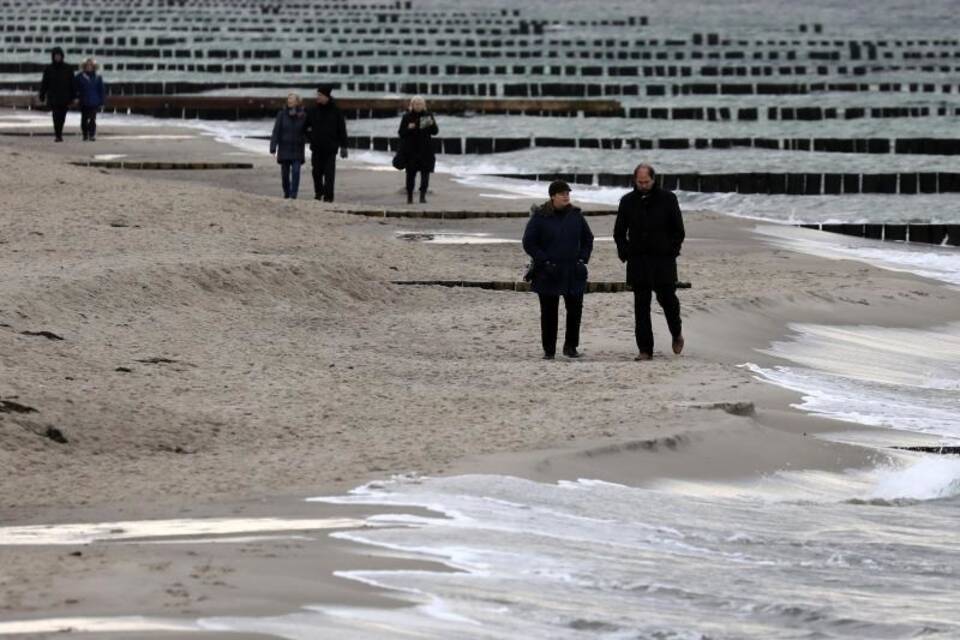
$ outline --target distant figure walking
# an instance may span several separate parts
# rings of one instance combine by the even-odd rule
[[[541,335],[544,359],[552,360],[555,356],[558,327],[559,297],[563,296],[566,310],[566,329],[562,353],[569,358],[579,358],[578,346],[584,296],[587,280],[587,267],[592,251],[594,237],[580,209],[570,204],[570,186],[564,181],[555,181],[549,185],[549,200],[540,206],[533,206],[523,237],[523,249],[533,259],[532,274],[532,290],[539,295],[541,315]]]
[[[285,199],[297,199],[299,186],[301,167],[305,160],[305,136],[306,118],[302,100],[298,94],[292,93],[287,96],[286,107],[278,112],[273,129],[270,142],[270,153],[275,155],[281,169],[281,177],[282,187]]]
[[[438,134],[439,130],[434,115],[427,110],[425,99],[419,95],[411,99],[408,112],[403,115],[399,128],[401,152],[405,160],[407,203],[412,205],[417,173],[420,173],[419,203],[426,203],[426,196],[429,186],[429,176],[435,169],[436,159],[431,137]]]
[[[84,141],[95,141],[97,124],[96,119],[98,111],[105,104],[105,86],[101,76],[97,75],[97,64],[93,58],[87,58],[83,63],[81,70],[75,77],[75,89],[81,112],[81,128]]]
[[[63,48],[56,47],[51,50],[51,63],[44,70],[39,93],[39,100],[46,103],[51,110],[55,137],[55,142],[63,142],[63,129],[67,113],[71,104],[76,98],[76,90],[74,82],[74,74],[72,66],[66,63]]]
[[[633,288],[635,309],[635,333],[638,350],[637,360],[648,360],[652,358],[654,342],[650,314],[651,299],[653,291],[664,313],[672,338],[672,351],[679,355],[684,347],[679,301],[676,294],[677,270],[676,259],[679,255],[685,234],[681,213],[676,196],[656,185],[654,167],[644,163],[637,166],[634,172],[635,189],[621,198],[614,228],[614,237],[619,259],[626,264],[627,283]]]
[[[311,152],[312,174],[316,199],[333,203],[335,182],[337,151],[344,160],[348,157],[346,123],[343,115],[332,96],[332,86],[322,85],[317,89],[316,104],[306,112],[305,137],[310,142]]]

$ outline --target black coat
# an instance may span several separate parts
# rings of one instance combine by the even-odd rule
[[[679,254],[685,235],[681,213],[676,197],[673,193],[654,186],[647,194],[636,189],[622,197],[620,202],[614,229],[614,236],[619,258],[627,263],[627,281],[631,286],[657,288],[675,284],[677,279],[676,259]]]
[[[304,131],[306,123],[306,115],[302,109],[297,109],[292,116],[289,108],[284,108],[277,114],[270,142],[270,153],[276,153],[276,158],[278,163],[294,161],[305,162],[305,140]]]
[[[345,118],[333,98],[324,106],[317,105],[307,110],[304,134],[309,142],[313,153],[322,156],[335,155],[340,148],[347,148],[347,135]]]
[[[63,51],[59,47],[54,49],[51,54],[52,63],[44,69],[39,94],[40,101],[45,101],[49,106],[62,108],[70,105],[76,97],[73,67],[63,62]],[[62,62],[56,63],[53,59],[53,54],[59,54]]]
[[[523,249],[534,261],[532,289],[539,294],[552,295],[582,295],[585,291],[587,279],[587,267],[592,251],[594,237],[580,209],[572,206],[557,211],[548,200],[544,205],[531,207],[531,215],[523,235]]]
[[[435,168],[436,158],[432,139],[439,131],[434,115],[426,111],[418,113],[410,111],[402,117],[398,132],[400,139],[400,149],[407,162],[407,168],[422,171],[433,172]],[[408,127],[411,123],[416,125],[412,128]]]

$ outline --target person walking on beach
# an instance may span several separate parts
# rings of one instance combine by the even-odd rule
[[[566,310],[566,328],[562,353],[569,358],[579,358],[578,346],[584,296],[587,280],[587,267],[592,251],[594,237],[580,209],[570,204],[570,187],[566,182],[556,181],[550,184],[548,191],[550,199],[541,205],[531,207],[531,215],[524,232],[522,244],[525,251],[532,259],[532,290],[538,294],[541,313],[541,340],[545,359],[552,360],[555,356],[558,327],[559,297],[563,297]]]
[[[81,112],[81,128],[84,141],[96,141],[96,117],[99,110],[105,103],[105,86],[103,80],[97,73],[97,64],[93,58],[88,58],[84,61],[81,71],[75,75],[75,89]]]
[[[650,315],[651,299],[653,292],[664,313],[672,338],[673,354],[680,354],[684,346],[679,301],[676,294],[677,269],[676,260],[680,253],[685,234],[681,213],[676,196],[655,184],[655,170],[651,165],[644,163],[637,166],[634,172],[635,189],[621,198],[614,227],[614,237],[619,259],[626,264],[626,278],[634,293],[636,342],[639,352],[635,360],[648,360],[652,358],[654,342]]]
[[[76,98],[73,67],[66,63],[63,49],[55,46],[51,51],[51,64],[44,69],[39,94],[39,100],[45,103],[51,109],[55,138],[55,142],[63,142],[63,129],[67,113],[71,104]]]
[[[285,199],[297,199],[299,186],[301,167],[305,159],[305,140],[304,131],[306,124],[306,117],[303,107],[302,99],[295,93],[290,93],[287,97],[285,108],[279,111],[276,117],[270,141],[270,153],[275,156],[281,167],[281,177],[282,187]]]
[[[333,203],[335,180],[337,151],[344,160],[348,157],[346,123],[343,115],[332,96],[332,88],[329,84],[318,87],[315,106],[307,111],[304,133],[311,146],[311,154],[312,174],[316,199]]]
[[[425,204],[429,183],[429,176],[435,170],[436,159],[432,139],[439,131],[434,115],[427,110],[425,99],[421,96],[416,96],[411,99],[408,112],[403,115],[399,128],[401,152],[405,160],[407,203],[412,205],[417,173],[420,172],[419,202]]]

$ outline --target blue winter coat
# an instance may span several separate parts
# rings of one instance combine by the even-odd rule
[[[276,159],[278,163],[296,161],[303,163],[305,159],[305,148],[306,138],[304,132],[306,124],[305,112],[301,109],[296,109],[292,115],[288,108],[284,108],[277,114],[270,142],[270,153],[276,153]]]
[[[75,79],[76,93],[81,107],[92,108],[98,108],[104,105],[106,93],[104,84],[102,78],[95,72],[89,74],[82,71],[76,74]]]
[[[534,261],[532,291],[546,295],[581,295],[585,292],[587,279],[587,267],[592,251],[594,237],[580,209],[570,206],[562,210],[555,210],[548,200],[544,205],[531,207],[531,215],[523,235],[523,249]]]

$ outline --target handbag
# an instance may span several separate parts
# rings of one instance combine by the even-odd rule
[[[407,168],[408,162],[407,145],[405,140],[401,138],[398,145],[397,150],[392,160],[393,167],[398,170],[403,170]]]
[[[401,147],[395,154],[392,160],[392,164],[395,169],[400,170],[404,170],[407,166],[407,158],[402,148]]]

